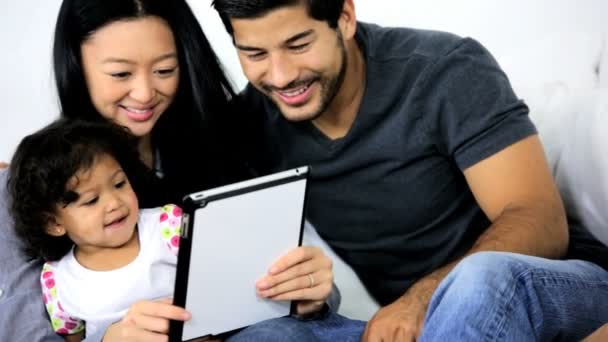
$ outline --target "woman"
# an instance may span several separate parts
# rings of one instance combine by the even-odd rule
[[[245,160],[256,160],[251,153],[256,150],[249,138],[245,138],[245,123],[232,112],[229,102],[234,93],[219,64],[218,60],[190,8],[184,0],[64,0],[57,20],[53,52],[56,81],[63,117],[93,120],[110,120],[128,128],[139,140],[139,150],[143,162],[153,173],[153,185],[141,194],[143,206],[153,206],[169,202],[178,202],[187,193],[253,176]],[[333,276],[331,262],[318,248],[302,247],[292,251],[271,266],[271,272],[255,284],[260,297],[278,300],[298,300],[297,313],[308,317],[321,313],[331,292]],[[184,320],[190,317],[184,309],[163,302],[141,302],[134,306],[125,317],[107,330],[103,341],[124,340],[130,335],[135,340],[164,340],[169,320]],[[262,323],[257,331],[255,325],[232,338],[261,339],[280,337],[290,339],[287,331],[295,329],[296,339],[317,339],[320,328],[314,326],[315,333],[307,332],[313,325],[302,328],[305,324],[292,318]]]

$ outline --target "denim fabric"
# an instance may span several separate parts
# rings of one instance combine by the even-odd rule
[[[608,272],[593,263],[579,260],[553,260],[502,252],[482,252],[465,258],[443,281],[434,295],[428,309],[421,341],[577,341],[588,335],[608,321]]]
[[[360,341],[363,332],[365,328],[366,323],[362,321],[348,319],[336,313],[330,312],[325,318],[317,320],[303,321],[290,317],[286,317],[264,321],[249,327],[234,335],[227,339],[226,342],[239,342],[262,341],[274,342],[309,341],[322,341],[333,342],[338,341],[351,342]]]

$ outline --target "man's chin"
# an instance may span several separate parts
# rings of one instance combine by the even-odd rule
[[[309,121],[313,120],[319,117],[320,113],[314,107],[309,104],[304,106],[299,107],[289,106],[283,103],[275,101],[275,105],[276,104],[283,117],[292,122],[296,122]]]

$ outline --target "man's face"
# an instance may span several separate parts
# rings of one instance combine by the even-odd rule
[[[234,32],[234,39],[243,71],[248,80],[259,90],[265,94],[275,103],[286,118],[291,121],[313,120],[322,115],[337,94],[342,84],[347,64],[345,44],[338,29],[333,29],[324,21],[317,21],[308,16],[306,5],[295,5],[274,10],[262,17],[253,19],[231,19]]]

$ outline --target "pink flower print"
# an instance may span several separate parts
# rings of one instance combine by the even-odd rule
[[[172,227],[174,227],[179,226],[180,220],[176,218],[170,218],[168,224]]]
[[[48,298],[46,294],[43,294],[43,302],[45,305],[48,304],[49,299]]]
[[[180,217],[182,214],[182,210],[181,208],[176,206],[177,207],[174,207],[173,211],[173,215],[177,217]]]
[[[57,330],[56,331],[57,334],[61,334],[65,335],[69,334],[69,331],[65,328],[61,328]]]
[[[57,302],[58,308],[61,310],[59,311],[64,311],[64,309],[62,307],[60,302]]]
[[[77,327],[77,323],[71,322],[65,322],[65,328],[66,328],[71,331],[75,329]]]
[[[167,220],[168,218],[168,214],[166,213],[162,213],[160,216],[160,222],[163,222]]]
[[[176,235],[177,236],[173,236],[171,240],[171,245],[176,248],[178,248],[179,247],[180,237]]]
[[[45,279],[51,278],[53,277],[53,273],[51,271],[47,271],[42,273],[42,278]]]
[[[48,289],[52,289],[55,285],[55,282],[53,278],[52,278],[45,280],[45,285]]]

